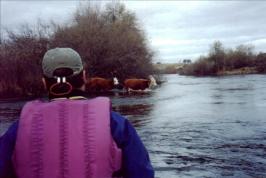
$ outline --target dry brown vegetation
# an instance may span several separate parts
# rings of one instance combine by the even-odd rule
[[[253,50],[253,46],[247,45],[240,45],[233,49],[225,49],[222,43],[216,40],[211,47],[208,56],[201,56],[198,60],[191,64],[185,66],[181,73],[181,74],[188,75],[202,76],[211,75],[220,75],[241,74],[265,73],[266,73],[266,57],[265,53],[254,54]]]
[[[153,53],[149,48],[146,42],[145,35],[138,22],[134,13],[127,10],[123,4],[110,3],[102,10],[95,6],[88,5],[84,7],[79,7],[73,16],[72,21],[65,25],[61,25],[53,23],[43,24],[40,19],[34,28],[27,25],[22,26],[19,32],[8,31],[8,39],[4,40],[0,47],[0,63],[1,69],[0,74],[1,78],[0,87],[0,97],[5,97],[26,96],[30,95],[39,96],[44,93],[40,80],[42,76],[41,67],[41,61],[44,54],[47,50],[56,47],[69,47],[74,49],[79,52],[85,63],[87,73],[91,76],[97,76],[109,78],[115,76],[122,80],[128,77],[139,77],[144,78],[153,72],[152,61]]]

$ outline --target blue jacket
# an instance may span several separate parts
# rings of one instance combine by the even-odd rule
[[[150,161],[148,153],[143,144],[132,125],[122,116],[115,112],[111,112],[111,129],[113,138],[117,144],[122,150],[122,174],[124,178],[154,178],[154,171]],[[16,178],[14,169],[12,164],[12,160],[11,160],[15,145],[18,126],[18,120],[13,124],[12,124],[5,134],[0,138],[0,178]]]

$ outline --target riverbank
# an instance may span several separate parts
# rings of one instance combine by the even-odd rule
[[[203,73],[205,72],[187,72],[186,66],[179,74],[181,75],[188,76],[196,76],[200,77],[205,76],[225,76],[242,75],[261,74],[265,74],[265,72],[261,72],[256,68],[258,67],[244,67],[236,69],[226,70],[220,70],[217,72]]]
[[[242,68],[230,70],[224,70],[217,72],[217,76],[222,76],[237,75],[242,75],[255,74],[259,74],[259,73],[256,68],[257,67],[244,67]]]
[[[183,75],[200,76],[234,75],[245,74],[262,74],[266,73],[266,53],[262,52],[256,53],[253,51],[254,47],[247,45],[240,45],[234,48],[224,48],[221,42],[217,41],[211,46],[208,54],[205,56],[201,56],[195,61],[192,64],[186,65],[183,67],[180,73]]]
[[[42,89],[37,93],[39,93],[38,95],[31,93],[24,93],[23,94],[22,89],[9,89],[8,91],[6,90],[1,92],[1,86],[0,88],[0,102],[3,101],[14,101],[23,99],[24,100],[37,98],[41,97],[41,98],[46,96],[46,92]],[[242,68],[230,70],[226,70],[220,71],[215,74],[209,75],[192,75],[195,76],[201,77],[206,76],[211,76],[216,77],[225,76],[244,75],[258,74],[262,74],[255,68],[257,67],[244,67]],[[166,75],[156,75],[155,77],[158,85],[162,85],[163,83],[167,82],[166,78],[164,76]],[[186,76],[192,76],[189,74],[184,74],[180,72],[180,73],[175,72],[170,74],[178,74]]]
[[[47,97],[47,92],[43,87],[41,83],[39,85],[37,89],[35,91],[33,88],[31,92],[29,92],[25,89],[27,88],[22,88],[18,86],[14,82],[13,86],[5,86],[5,84],[0,82],[0,102],[3,101],[14,101],[22,99],[25,100],[30,99]],[[93,97],[94,95],[96,96],[100,95],[105,96],[109,96],[110,93],[122,93],[126,91],[124,87],[123,85],[123,81],[120,82],[121,86],[123,86],[123,88],[118,89],[114,88],[110,90],[103,91],[90,91],[89,88],[86,88],[86,92],[88,96],[92,95]],[[159,74],[153,74],[153,76],[156,82],[158,87],[167,81],[164,76],[163,76]],[[154,89],[154,87],[150,87],[153,89]]]

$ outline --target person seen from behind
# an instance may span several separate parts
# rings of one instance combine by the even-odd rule
[[[110,99],[105,97],[97,97],[93,99],[86,99],[85,92],[86,74],[79,54],[71,48],[56,48],[47,51],[44,56],[42,62],[43,76],[43,82],[45,87],[48,92],[49,101],[35,100],[26,103],[22,110],[19,120],[12,124],[5,134],[0,139],[0,178],[106,178],[119,177],[128,178],[154,178],[154,171],[149,158],[148,152],[133,127],[126,118],[115,112],[111,111]]]

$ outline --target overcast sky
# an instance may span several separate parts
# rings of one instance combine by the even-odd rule
[[[166,62],[170,63],[177,62],[182,59],[195,59],[201,55],[207,54],[211,44],[216,40],[220,40],[226,48],[233,47],[242,44],[249,44],[255,46],[255,52],[261,51],[266,53],[266,1],[187,1],[121,1],[120,2],[125,3],[126,7],[137,15],[140,24],[146,33],[148,42],[150,46],[156,53],[154,62]],[[43,0],[37,1],[20,1],[0,0],[1,6],[1,28],[6,27],[13,29],[23,22],[33,23],[39,18],[49,21],[51,19],[59,23],[63,23],[67,21],[78,6],[79,1],[47,1]]]

